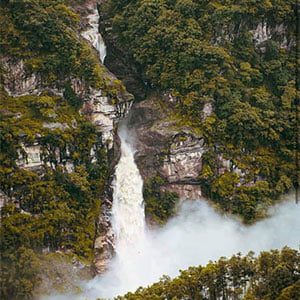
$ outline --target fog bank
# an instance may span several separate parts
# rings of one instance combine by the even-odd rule
[[[112,261],[109,272],[83,284],[84,293],[76,298],[72,295],[72,299],[85,299],[93,300],[101,297],[108,298],[134,290],[140,286],[144,286],[155,282],[164,274],[172,276],[178,275],[179,269],[185,269],[193,265],[205,264],[210,260],[215,260],[222,256],[230,256],[238,252],[245,254],[252,249],[257,253],[262,250],[280,248],[286,245],[293,248],[299,248],[300,238],[300,205],[296,205],[292,196],[288,196],[289,200],[274,207],[270,210],[270,217],[250,226],[246,226],[229,217],[219,215],[205,200],[191,201],[185,201],[182,206],[178,215],[169,221],[163,228],[147,232],[145,239],[127,249],[126,261],[118,261],[118,257]],[[52,300],[67,299],[63,297],[54,296],[47,298]]]

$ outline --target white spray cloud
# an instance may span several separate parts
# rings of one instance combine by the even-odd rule
[[[106,274],[97,277],[83,285],[84,293],[76,298],[72,295],[72,299],[84,299],[93,300],[101,297],[108,298],[134,290],[140,286],[148,285],[156,281],[164,274],[172,276],[178,275],[179,269],[184,269],[192,265],[206,264],[210,260],[215,260],[222,256],[230,256],[238,252],[245,254],[252,249],[257,253],[262,250],[280,248],[286,245],[293,248],[299,248],[300,238],[300,205],[296,205],[289,195],[290,199],[272,208],[270,212],[270,217],[250,226],[245,226],[229,217],[220,215],[211,208],[206,201],[185,201],[178,215],[167,223],[163,228],[147,231],[147,239],[136,245],[128,248],[127,256],[125,261],[113,260],[109,270]],[[53,296],[47,299],[56,300],[67,298]]]

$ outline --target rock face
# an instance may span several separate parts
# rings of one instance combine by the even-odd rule
[[[198,199],[201,195],[201,189],[198,183],[198,177],[202,167],[202,156],[205,151],[205,147],[203,138],[195,134],[188,128],[176,128],[174,121],[168,119],[167,113],[162,110],[157,103],[157,99],[153,98],[148,98],[147,100],[133,105],[129,125],[135,128],[136,138],[136,145],[137,151],[135,156],[137,164],[144,180],[146,180],[157,174],[164,178],[167,183],[161,189],[167,191],[176,192],[181,199]]]
[[[92,7],[88,7],[91,9],[92,13],[88,15],[87,20],[88,18],[88,22],[89,28],[82,33],[82,36],[91,43],[94,48],[98,51],[101,62],[104,63],[104,60],[106,56],[106,46],[101,35],[98,30],[99,26],[99,15],[97,9]]]
[[[100,89],[95,89],[87,86],[84,81],[78,78],[66,78],[66,81],[70,83],[72,89],[75,93],[83,102],[80,113],[86,115],[92,123],[96,126],[98,133],[101,137],[101,143],[106,146],[109,160],[111,173],[112,173],[115,165],[119,158],[119,151],[120,145],[116,132],[118,122],[127,115],[131,107],[133,100],[133,96],[124,90],[118,94],[116,99],[112,99]],[[16,97],[30,95],[40,95],[43,91],[48,91],[55,95],[63,97],[64,92],[63,83],[60,87],[52,86],[44,86],[41,76],[38,74],[29,72],[23,60],[16,60],[10,57],[0,57],[0,62],[4,69],[3,77],[4,89],[11,97]],[[95,244],[95,262],[96,272],[100,273],[105,271],[108,262],[111,258],[113,253],[112,234],[110,220],[110,213],[112,201],[111,176],[102,200],[101,214],[97,223],[97,230]],[[89,1],[88,5],[80,7],[80,13],[84,16],[82,37],[83,36],[99,54],[99,60],[103,62],[106,54],[104,43],[98,29],[98,14],[95,1]],[[17,162],[18,166],[22,168],[40,171],[44,165],[42,149],[37,139],[32,145],[22,145]],[[117,78],[110,71],[106,70],[103,75],[107,86],[113,87]],[[43,123],[43,128],[64,130],[67,124],[53,122],[53,123]],[[70,160],[60,161],[57,159],[61,165],[62,163],[68,172],[72,172],[75,168]],[[4,195],[0,194],[0,205],[3,205],[7,200]],[[93,159],[93,149],[91,149],[91,156]]]
[[[114,172],[114,168],[119,160],[121,155],[120,148],[120,142],[119,138],[117,134],[115,134],[113,152],[111,156],[110,164],[111,170],[111,175],[109,180],[108,180],[104,195],[103,196],[101,207],[101,212],[97,224],[97,231],[96,238],[94,244],[95,254],[94,265],[95,269],[95,273],[102,273],[106,271],[108,264],[112,258],[114,253],[114,236],[112,228],[111,219],[111,213],[113,197],[113,189],[112,184]]]
[[[14,97],[18,96],[22,96],[32,94],[37,94],[40,86],[41,86],[41,79],[39,75],[32,73],[31,74],[26,71],[24,63],[22,60],[16,61],[8,57],[0,57],[0,62],[4,69],[3,79],[4,83],[4,89],[9,95]]]
[[[89,117],[93,124],[94,123],[102,134],[102,142],[107,145],[109,151],[113,148],[114,135],[114,128],[116,123],[121,119],[125,117],[128,113],[132,104],[132,99],[126,100],[115,105],[110,104],[108,97],[102,95],[102,91],[100,90],[98,91],[94,90],[86,96],[86,100],[83,105],[81,112]]]
[[[272,37],[272,40],[277,40],[279,43],[281,48],[289,49],[295,43],[294,39],[290,39],[287,35],[287,30],[284,24],[276,24],[275,26],[271,24],[267,24],[265,21],[261,21],[253,31],[252,29],[253,38],[254,42],[257,47],[263,48],[263,43],[271,39]]]
[[[9,202],[11,201],[11,198],[9,197],[4,193],[0,190],[0,209]]]
[[[78,79],[71,79],[71,86],[77,96],[78,96],[83,100],[82,113],[87,115],[93,123],[97,126],[98,130],[102,135],[102,140],[103,144],[107,145],[108,150],[111,150],[113,146],[115,124],[122,118],[128,114],[133,100],[133,98],[130,94],[126,92],[119,96],[116,104],[111,104],[111,99],[107,96],[103,96],[102,90],[98,90],[86,87],[85,83]],[[4,67],[4,88],[10,96],[15,97],[29,95],[40,95],[43,91],[47,90],[56,95],[63,96],[63,89],[53,87],[49,88],[42,86],[41,80],[39,74],[28,73],[22,60],[18,61],[6,57],[0,59]],[[66,126],[64,124],[57,123],[53,124],[45,124],[44,127],[62,128]],[[108,72],[107,76],[112,82],[115,78],[112,74]]]
[[[43,165],[42,156],[41,158],[42,154],[41,146],[37,143],[34,144],[29,146],[22,145],[23,154],[24,153],[26,153],[26,157],[20,153],[19,156],[19,160],[17,161],[17,165],[22,168],[28,168],[33,169],[41,167]]]
[[[162,175],[167,178],[169,183],[184,182],[195,182],[198,175],[201,170],[202,166],[202,155],[204,151],[204,140],[197,138],[190,134],[182,133],[175,136],[172,141],[168,155],[165,156],[162,167]]]

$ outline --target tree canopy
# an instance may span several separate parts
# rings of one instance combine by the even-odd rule
[[[179,129],[185,125],[189,125],[202,134],[209,149],[204,158],[204,168],[199,176],[202,187],[206,195],[217,202],[224,209],[241,215],[246,222],[251,222],[260,216],[264,206],[273,201],[281,194],[287,192],[293,185],[297,185],[297,172],[295,166],[296,138],[295,102],[296,96],[296,5],[294,1],[269,0],[260,1],[246,0],[241,1],[229,0],[198,1],[188,0],[136,0],[134,1],[109,1],[101,6],[105,11],[106,21],[111,23],[113,33],[119,47],[128,49],[128,60],[136,64],[151,88],[162,93],[169,93],[178,101],[172,116],[178,119]],[[213,108],[212,114],[205,117],[203,110],[205,103],[210,103]],[[221,158],[231,160],[231,169],[223,170]],[[224,187],[229,181],[231,188]]]

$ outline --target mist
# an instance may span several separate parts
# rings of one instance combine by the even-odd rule
[[[218,214],[204,199],[195,201],[184,201],[177,216],[170,220],[163,228],[147,231],[146,238],[128,247],[126,260],[119,261],[117,257],[112,261],[108,272],[88,282],[83,283],[82,288],[84,292],[76,297],[72,296],[72,299],[86,299],[93,300],[99,298],[110,298],[134,290],[140,286],[146,286],[158,280],[164,274],[173,277],[179,274],[179,269],[185,269],[191,266],[204,265],[211,260],[215,260],[222,256],[229,256],[239,252],[246,254],[251,250],[256,252],[288,246],[294,248],[299,248],[300,238],[300,205],[295,204],[293,195],[289,195],[287,200],[270,209],[269,217],[250,226],[246,226],[231,217]],[[63,297],[53,296],[46,299],[67,299]]]

